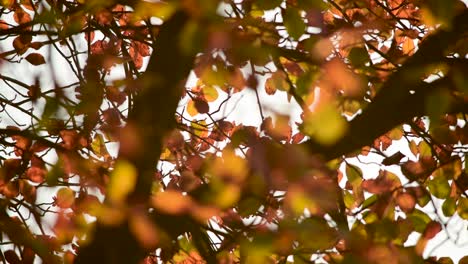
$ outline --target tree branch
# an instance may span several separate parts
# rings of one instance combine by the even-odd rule
[[[370,144],[377,138],[394,127],[416,116],[424,115],[426,109],[425,102],[428,95],[436,89],[443,89],[450,85],[451,81],[447,76],[431,83],[422,81],[423,77],[429,67],[445,61],[448,47],[466,37],[468,29],[468,10],[466,10],[454,18],[451,29],[447,30],[442,29],[427,38],[420,46],[418,51],[401,67],[389,77],[373,100],[363,112],[349,123],[349,129],[345,136],[332,146],[324,146],[311,139],[303,144],[311,151],[322,155],[325,160],[331,160]],[[455,102],[452,111],[466,111],[466,105]],[[414,94],[409,93],[414,90]]]

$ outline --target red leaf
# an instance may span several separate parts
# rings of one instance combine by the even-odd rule
[[[43,56],[41,54],[37,53],[30,53],[26,58],[26,60],[32,64],[37,66],[38,65],[45,64],[45,60]]]
[[[428,240],[434,238],[442,229],[442,227],[440,223],[435,221],[431,221],[426,227],[426,228],[423,234],[423,237]]]
[[[23,251],[22,252],[22,260],[23,264],[32,264],[34,263],[35,253],[32,249],[28,247],[24,247]]]
[[[301,142],[304,139],[305,135],[299,132],[292,137],[292,142],[293,144],[297,144]]]
[[[97,55],[98,54],[103,54],[105,49],[108,45],[108,43],[103,40],[98,40],[91,45],[90,50],[91,54]]]
[[[44,181],[47,171],[45,167],[44,161],[40,158],[34,155],[33,155],[31,159],[31,167],[28,168],[26,173],[28,178],[32,181],[37,183],[41,183]]]
[[[107,99],[111,101],[116,103],[118,106],[125,102],[126,98],[126,96],[125,92],[121,92],[119,89],[119,88],[112,86],[107,86],[106,89],[106,95]]]
[[[395,188],[399,186],[401,184],[397,181],[398,180],[388,176],[392,174],[386,171],[381,171],[379,175],[376,179],[364,180],[362,184],[363,189],[368,192],[375,194],[380,194],[391,191]]]
[[[0,30],[5,30],[9,28],[9,25],[4,20],[0,20]]]

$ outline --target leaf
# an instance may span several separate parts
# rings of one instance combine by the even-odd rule
[[[368,192],[375,194],[381,194],[392,191],[400,186],[401,186],[398,176],[388,171],[381,171],[379,175],[376,179],[364,180],[362,184],[363,189]]]
[[[195,106],[195,101],[191,99],[188,100],[190,101],[188,101],[186,109],[188,114],[193,117],[194,116],[198,114],[198,111],[196,107]]]
[[[59,189],[56,195],[56,198],[55,203],[58,207],[66,209],[67,208],[69,208],[74,204],[75,200],[75,192],[71,189],[67,187],[62,187],[64,188]]]
[[[0,30],[7,30],[9,27],[8,23],[4,20],[0,19]]]
[[[7,260],[9,264],[20,264],[22,263],[19,257],[14,250],[8,250],[4,252],[5,259]]]
[[[442,211],[445,216],[450,217],[456,212],[456,200],[450,197],[446,199],[442,205]]]
[[[16,52],[21,55],[22,54],[26,52],[29,47],[29,43],[30,44],[32,40],[32,36],[30,35],[20,35],[13,40],[13,46]]]
[[[289,36],[294,39],[297,40],[302,36],[305,31],[306,27],[306,24],[300,14],[300,10],[297,9],[292,7],[287,7],[289,8],[283,9],[283,20],[284,26],[285,26]]]
[[[41,54],[37,53],[30,53],[26,58],[27,61],[33,65],[37,66],[38,65],[45,64],[45,60],[44,58]]]
[[[216,100],[218,97],[218,92],[216,88],[214,86],[210,85],[204,85],[202,89],[204,99],[208,102],[212,102]]]
[[[194,104],[195,108],[198,112],[199,113],[204,114],[209,112],[209,107],[208,103],[205,100],[197,98],[195,99],[194,100]]]
[[[355,47],[351,49],[349,53],[348,58],[353,66],[358,67],[364,66],[369,60],[369,54],[366,48],[362,47]]]
[[[132,191],[133,191],[136,183],[137,177],[137,171],[135,167],[129,162],[124,160],[118,160],[115,165],[114,169],[110,176],[110,182],[107,191],[108,197],[110,201],[118,204],[124,201],[125,197]]]
[[[397,152],[389,157],[386,157],[382,162],[382,164],[387,166],[391,165],[398,164],[403,157],[405,157],[405,155],[398,151],[399,152]]]
[[[461,197],[458,201],[457,206],[457,212],[459,216],[463,219],[468,220],[468,198]]]
[[[428,215],[420,210],[416,209],[413,212],[407,216],[412,221],[415,231],[418,232],[423,233],[426,228],[427,224],[431,222],[432,220]]]
[[[432,221],[428,223],[425,230],[424,229],[423,237],[428,240],[434,238],[442,229],[442,227],[440,223],[435,221]]]
[[[412,212],[415,207],[416,203],[416,199],[411,194],[407,193],[401,193],[397,196],[396,200],[398,205],[401,209],[403,211],[406,213]]]
[[[273,9],[278,6],[282,3],[282,0],[259,0],[255,1],[255,4],[259,9],[264,10],[269,10]]]
[[[458,264],[468,264],[468,256],[466,256],[462,257],[459,261]]]
[[[440,199],[444,199],[447,198],[451,191],[451,188],[448,182],[447,178],[439,175],[440,176],[436,176],[432,179],[427,182],[427,185],[431,194]]]
[[[19,24],[23,24],[27,23],[31,21],[31,16],[21,8],[16,8],[14,13],[13,16],[15,22]]]
[[[194,205],[192,199],[188,196],[184,195],[180,192],[172,190],[165,190],[167,191],[157,193],[153,196],[151,201],[153,206],[159,210],[166,213],[171,214],[180,214],[187,213]]]
[[[346,164],[346,175],[348,179],[352,186],[357,186],[361,184],[362,182],[363,177],[362,170],[358,167],[350,164]]]
[[[402,47],[403,53],[411,55],[414,51],[415,47],[414,42],[414,40],[408,37],[406,37],[403,43]]]
[[[317,110],[306,117],[302,127],[303,132],[317,140],[320,143],[324,145],[332,145],[345,135],[348,125],[344,117],[339,114],[338,110],[334,106],[330,105],[325,105]]]

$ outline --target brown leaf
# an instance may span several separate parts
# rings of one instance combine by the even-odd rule
[[[19,24],[22,24],[27,23],[31,21],[31,16],[21,8],[17,8],[14,13],[13,16],[15,22]]]
[[[404,157],[406,156],[399,151],[389,157],[385,158],[382,162],[382,164],[387,166],[391,165],[398,164],[400,160]]]
[[[5,259],[11,264],[20,264],[22,263],[19,257],[14,250],[6,250],[8,251],[4,252]]]
[[[32,40],[32,36],[30,35],[24,34],[26,35],[21,35],[17,37],[13,40],[13,46],[16,52],[21,55],[22,54],[26,52],[29,47],[29,43],[30,44]]]
[[[396,188],[400,186],[401,184],[398,179],[397,176],[387,171],[381,171],[379,175],[376,179],[364,180],[362,184],[363,189],[368,192],[376,194],[381,194],[387,192],[389,192]]]
[[[39,42],[31,42],[29,46],[34,49],[37,50],[39,50],[43,45],[43,43]]]
[[[203,100],[195,98],[194,101],[195,107],[198,112],[202,114],[210,112],[209,111],[209,106],[207,102]]]
[[[41,54],[37,53],[30,53],[26,58],[26,60],[32,64],[37,66],[38,65],[45,64],[45,60],[43,56]]]

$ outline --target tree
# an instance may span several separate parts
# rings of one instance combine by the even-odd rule
[[[466,232],[452,223],[457,221],[466,226],[468,218],[467,104],[467,54],[468,10],[462,1],[371,0],[281,1],[276,0],[194,1],[5,0],[1,2],[1,118],[0,219],[1,261],[11,263],[30,263],[39,258],[46,263],[158,263],[271,263],[451,263],[450,257],[432,257],[430,244],[437,235],[460,245]],[[297,117],[269,109],[268,101],[287,103],[289,109],[301,109]],[[253,126],[231,117],[231,111],[247,115]],[[255,99],[244,108],[235,104],[244,98]]]

